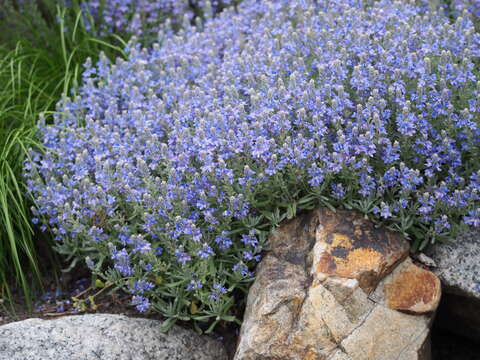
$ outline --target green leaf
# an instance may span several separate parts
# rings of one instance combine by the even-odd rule
[[[286,212],[287,219],[291,219],[295,217],[297,212],[296,203],[291,203],[287,208],[287,214]]]
[[[233,322],[237,319],[236,318],[235,316],[225,315],[220,316],[221,319],[225,321],[232,322]]]
[[[172,317],[164,321],[164,322],[160,328],[160,331],[165,333],[169,331],[174,324],[176,323],[177,319]]]
[[[219,323],[220,320],[215,320],[209,327],[205,332],[206,334],[210,334],[218,323]]]

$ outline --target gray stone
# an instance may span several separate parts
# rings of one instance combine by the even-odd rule
[[[470,338],[475,341],[480,341],[480,229],[467,232],[451,242],[432,246],[427,253],[435,262],[437,266],[431,270],[442,280],[444,296],[439,309],[436,325],[458,335]]]
[[[480,230],[472,230],[460,236],[452,242],[434,245],[427,251],[427,255],[431,257],[437,265],[432,270],[441,279],[445,292],[467,297],[475,298],[480,300]]]
[[[160,331],[161,321],[139,318],[130,318],[122,315],[102,314],[87,314],[89,315],[68,316],[52,320],[44,320],[35,318],[8,324],[0,327],[0,359],[17,360],[88,360],[92,359],[113,360],[140,360],[144,359],[155,360],[184,360],[188,359],[197,360],[226,360],[227,356],[222,344],[206,336],[199,336],[195,332],[175,326],[166,334]]]

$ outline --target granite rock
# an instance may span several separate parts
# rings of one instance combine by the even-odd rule
[[[440,298],[441,287],[438,278],[430,272],[414,265],[408,256],[409,248],[408,242],[399,235],[374,226],[357,213],[344,211],[333,212],[327,209],[318,209],[282,224],[269,240],[269,251],[258,266],[256,279],[250,290],[235,360],[281,359],[286,360],[430,360],[429,334],[431,322]]]
[[[438,275],[441,280],[445,290],[448,293],[471,298],[480,299],[480,229],[475,229],[467,232],[459,236],[451,242],[442,244],[437,244],[429,248],[427,253],[435,262],[436,266],[432,270]]]
[[[198,360],[226,360],[227,356],[222,344],[206,336],[199,336],[195,332],[175,326],[166,334],[160,331],[161,321],[107,314],[87,314],[89,315],[68,316],[52,320],[44,320],[35,318],[8,324],[0,327],[0,359],[11,360],[88,360],[92,359],[113,360],[140,360],[144,359],[155,360],[183,360],[187,359]]]
[[[480,341],[480,229],[475,229],[458,236],[453,242],[433,246],[427,251],[427,255],[433,259],[436,265],[432,270],[442,281],[444,297],[441,302],[436,323],[441,328],[461,336],[467,337],[477,342]]]

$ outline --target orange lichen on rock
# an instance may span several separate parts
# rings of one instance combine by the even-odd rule
[[[314,349],[310,348],[308,348],[304,357],[303,360],[322,360],[326,358],[324,356],[320,356]]]
[[[336,273],[336,260],[333,256],[328,253],[322,253],[316,267],[317,272],[324,274],[331,274]]]
[[[367,293],[372,291],[380,280],[384,278],[399,261],[405,258],[408,254],[409,247],[407,242],[397,234],[374,228],[371,223],[363,219],[361,215],[353,212],[341,212],[333,213],[326,209],[320,209],[318,213],[319,223],[316,233],[317,244],[322,244],[314,249],[315,267],[317,277],[325,275],[356,279],[358,280],[361,288]]]
[[[355,277],[359,273],[365,271],[376,269],[380,269],[382,261],[382,254],[375,250],[370,248],[359,248],[355,249],[348,253],[346,259],[338,259],[337,263],[336,272],[338,276],[349,278]]]
[[[432,273],[417,266],[412,263],[393,276],[388,283],[385,284],[385,298],[387,306],[392,309],[413,313],[424,313],[433,311],[437,308],[441,294],[441,283],[437,276]]]
[[[350,237],[346,235],[339,233],[333,233],[332,237],[333,239],[331,245],[333,247],[342,247],[350,249],[353,247]]]

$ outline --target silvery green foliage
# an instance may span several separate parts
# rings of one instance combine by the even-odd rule
[[[85,258],[92,271],[132,293],[132,302],[141,311],[153,308],[171,319],[206,321],[214,325],[221,320],[234,320],[234,305],[240,290],[246,290],[269,230],[286,217],[293,217],[297,211],[321,205],[356,209],[413,239],[415,248],[451,236],[461,223],[479,227],[480,89],[474,65],[480,54],[480,40],[467,13],[450,23],[441,11],[433,12],[404,1],[312,0],[244,1],[237,12],[229,8],[199,29],[187,26],[175,34],[165,28],[151,50],[132,44],[128,50],[129,58],[111,64],[104,58],[95,66],[87,63],[83,86],[73,100],[64,99],[53,124],[40,126],[41,140],[46,152],[32,152],[32,161],[26,164],[28,186],[38,205],[37,217],[56,234],[59,250],[76,258]]]

